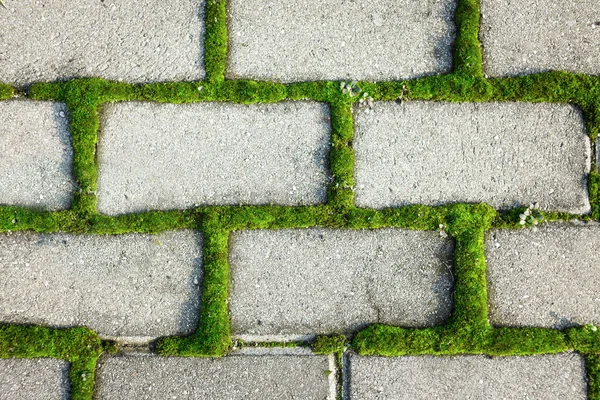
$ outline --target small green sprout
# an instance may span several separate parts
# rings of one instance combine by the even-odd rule
[[[520,219],[520,225],[523,227],[533,227],[533,231],[537,231],[537,226],[539,222],[543,220],[543,215],[535,209],[539,206],[536,202],[535,204],[530,204],[530,205],[524,212],[519,215]]]

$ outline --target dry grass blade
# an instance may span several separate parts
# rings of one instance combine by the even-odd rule
[[[0,0],[0,4],[5,8],[7,8],[5,2],[4,4],[4,0]]]

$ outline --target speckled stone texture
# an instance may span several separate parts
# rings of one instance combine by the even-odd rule
[[[441,238],[438,232],[425,232],[396,229],[361,230],[296,229],[274,231],[264,230],[235,232],[230,237],[230,263],[232,280],[229,303],[232,331],[235,336],[247,340],[291,338],[304,337],[319,333],[350,332],[371,323],[384,323],[404,326],[421,327],[442,324],[450,315],[452,307],[451,295],[452,285],[452,259],[453,241]]]
[[[496,208],[508,208],[539,203],[540,209],[576,213],[590,212],[587,184],[591,161],[591,146],[580,111],[569,104],[497,103],[458,103],[405,101],[400,104],[393,102],[376,102],[373,110],[359,110],[356,118],[355,159],[356,204],[361,207],[381,208],[415,204],[436,205],[460,202],[485,202]]]
[[[267,1],[261,0],[232,0],[228,2],[229,22],[229,55],[227,75],[232,78],[238,77],[286,82],[316,80],[338,80],[345,79],[368,80],[396,80],[450,72],[452,65],[451,44],[455,37],[454,15],[456,0],[425,0],[421,1],[399,0],[326,0]]]
[[[29,232],[0,233],[0,322],[54,326],[87,326],[105,337],[131,341],[147,341],[158,336],[190,334],[195,330],[199,313],[200,286],[202,278],[202,242],[199,234],[191,231],[177,231],[156,235],[129,234],[110,236],[55,234],[37,234]]]
[[[68,112],[64,103],[28,101],[1,101],[0,106],[0,205],[10,205],[32,207],[50,210],[64,209],[69,207],[74,186],[72,175],[73,152],[68,122]]]
[[[195,80],[204,78],[203,53],[204,19],[204,0],[173,0],[166,2],[159,0],[130,0],[126,1],[108,0],[40,0],[36,1],[5,1],[6,6],[0,14],[2,37],[0,41],[0,81],[13,84],[24,85],[39,81],[65,80],[70,78],[95,76],[115,80],[137,82],[177,80]]]
[[[69,381],[69,363],[62,360],[39,358],[33,359],[0,359],[0,400],[64,400],[68,399],[70,386]]]
[[[251,204],[310,205],[326,202],[329,179],[328,166],[330,131],[328,106],[313,102],[287,102],[259,105],[243,105],[228,103],[203,103],[179,105],[130,102],[105,106],[99,142],[99,163],[98,206],[100,213],[115,214],[145,211],[149,209],[177,209],[193,207],[197,205],[228,205]]]

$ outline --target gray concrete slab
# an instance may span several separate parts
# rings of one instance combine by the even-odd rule
[[[0,205],[15,205],[55,210],[69,208],[74,184],[72,176],[72,167],[73,153],[68,124],[68,112],[64,103],[25,101],[2,101],[0,107]]]
[[[572,1],[550,0],[481,0],[482,16],[480,34],[483,50],[484,72],[491,76],[506,76],[519,75],[551,70],[564,70],[595,75],[600,74],[600,4],[597,0],[580,0]]]
[[[0,24],[3,28],[0,44],[0,81],[20,85],[41,81],[61,80],[76,77],[98,76],[109,79],[136,82],[179,80],[196,80],[204,77],[203,56],[204,15],[204,1],[174,0],[167,3],[160,0],[138,0],[125,2],[113,0],[88,0],[75,2],[67,0],[42,0],[33,2],[5,1],[6,6],[0,14]]]
[[[568,104],[403,102],[376,102],[373,110],[358,111],[356,118],[355,159],[356,204],[361,207],[383,208],[412,204],[435,205],[458,202],[485,202],[497,208],[508,208],[538,202],[541,209],[587,214],[590,210],[587,188],[587,175],[590,171],[591,155],[590,143],[580,111]]]
[[[227,103],[204,103],[180,105],[130,102],[107,106],[104,111],[99,146],[99,211],[108,214],[116,214],[154,209],[175,209],[192,207],[196,205],[278,204],[287,205],[307,205],[325,202],[328,181],[328,161],[330,130],[328,109],[324,104],[308,102],[288,102],[251,106]]]
[[[232,0],[228,2],[229,20],[229,58],[227,75],[232,78],[247,78],[290,82],[294,81],[351,79],[362,80],[396,80],[449,72],[452,66],[451,43],[455,37],[454,15],[456,0],[433,1],[385,0],[354,1],[340,0],[298,0],[293,2],[252,0]]]
[[[97,331],[101,336],[126,341],[146,341],[159,336],[191,333],[195,330],[199,313],[200,284],[202,279],[201,260],[201,235],[188,231],[176,231],[155,236],[136,234],[109,236],[74,235],[64,234],[36,234],[28,232],[0,234],[0,321],[4,322],[58,326],[87,326]]]
[[[439,237],[439,233],[394,229],[362,230],[296,229],[275,231],[263,230],[232,233],[230,240],[231,283],[229,304],[232,334],[244,340],[300,338],[319,333],[350,332],[371,323],[376,322],[415,327],[431,326],[443,323],[451,314],[452,271],[452,240]]]
[[[597,249],[600,245],[600,224],[576,225],[564,223],[551,223],[540,227],[536,233],[532,229],[514,230],[495,230],[487,233],[485,242],[486,250],[489,305],[489,320],[493,325],[504,326],[535,326],[561,328],[577,325],[593,324],[600,325],[600,271],[598,267],[600,260]]]
[[[215,359],[205,358],[194,358],[143,356],[107,357],[99,366],[97,372],[97,383],[98,397],[104,400],[145,399],[164,399],[176,397],[178,399],[248,400],[271,399],[335,400],[330,391],[331,380],[329,376],[333,366],[327,356],[279,355],[244,356],[240,355]]]
[[[35,359],[0,359],[0,400],[36,400],[40,399],[55,400],[67,400],[70,388],[69,379],[69,363],[62,360],[37,358]]]
[[[404,400],[464,400],[514,400],[529,399],[533,400],[558,399],[583,400],[587,398],[586,376],[583,358],[575,353],[563,353],[555,355],[542,355],[522,357],[452,356],[378,357],[362,357],[354,354],[349,357],[349,391],[348,400]]]

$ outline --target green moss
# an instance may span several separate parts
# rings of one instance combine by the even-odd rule
[[[596,354],[588,354],[584,355],[585,359],[585,363],[587,378],[588,387],[587,400],[600,400],[600,356]]]
[[[227,55],[227,45],[228,39],[226,18],[227,16],[226,6],[227,4],[226,0],[211,0],[206,1],[205,18],[205,65],[206,77],[208,81],[220,81],[224,80],[226,67]]]
[[[348,346],[349,342],[346,336],[339,334],[332,335],[320,335],[312,341],[311,346],[312,349],[315,354],[326,354],[339,353],[343,352],[346,348]]]
[[[12,98],[15,92],[13,87],[9,85],[2,83],[0,83],[0,100],[4,100]]]

